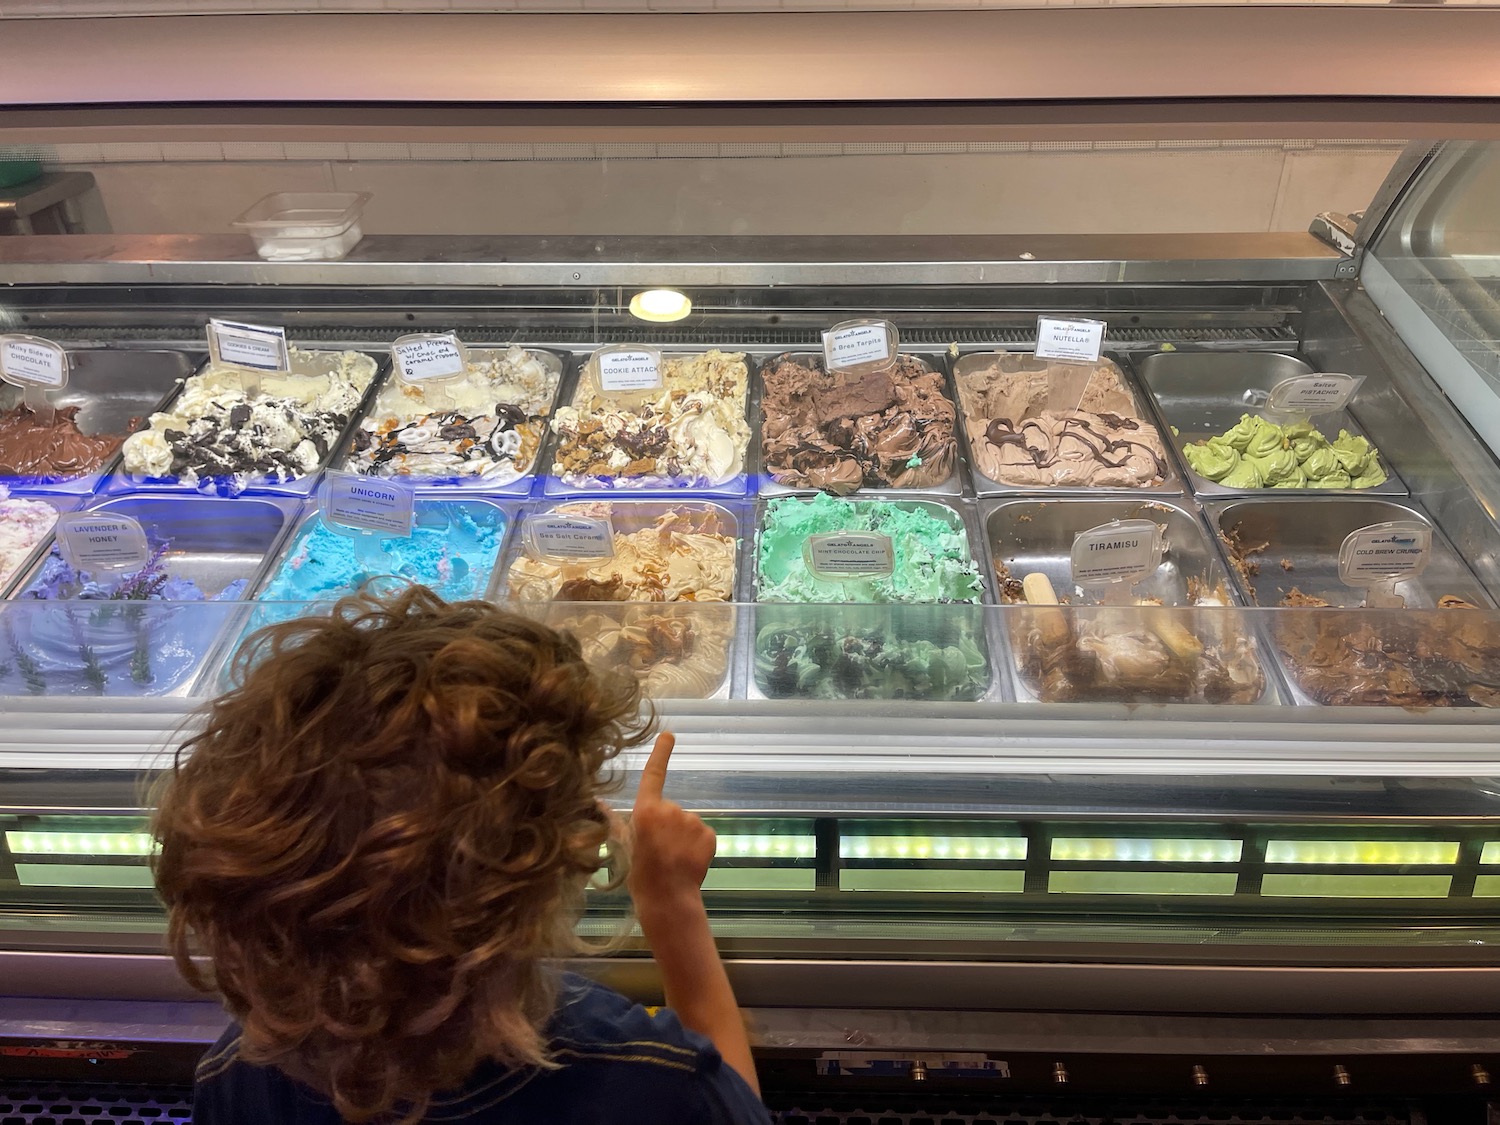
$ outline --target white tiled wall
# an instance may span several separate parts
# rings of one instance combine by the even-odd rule
[[[1302,230],[1317,211],[1359,209],[1369,201],[1400,149],[1399,142],[1125,144],[896,145],[874,146],[839,145],[541,146],[513,145],[134,145],[68,146],[40,153],[55,167],[86,168],[95,174],[112,229],[121,233],[207,233],[228,231],[230,220],[268,192],[283,190],[356,190],[374,193],[363,224],[366,233],[728,234],[901,233],[1127,233]]]

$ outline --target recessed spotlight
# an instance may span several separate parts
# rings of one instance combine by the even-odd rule
[[[638,319],[655,322],[673,322],[687,317],[692,310],[692,301],[684,294],[672,289],[654,289],[636,294],[630,301],[630,312]]]

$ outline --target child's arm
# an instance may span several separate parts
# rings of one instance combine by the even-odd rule
[[[709,1038],[726,1062],[759,1094],[758,1081],[743,1020],[712,936],[700,889],[715,853],[716,835],[699,817],[663,797],[668,765],[675,739],[669,732],[659,736],[642,774],[631,820],[632,854],[629,887],[642,930],[660,968],[667,1004],[676,1011],[683,1024]]]

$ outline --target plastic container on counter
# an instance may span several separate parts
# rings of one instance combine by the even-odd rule
[[[203,357],[202,353],[156,349],[68,349],[69,373],[67,386],[46,395],[54,416],[46,421],[24,405],[22,388],[0,382],[0,483],[10,488],[88,496],[95,491],[118,463],[122,442],[178,390]]]
[[[120,468],[107,487],[110,493],[140,489],[182,491],[232,496],[247,492],[307,497],[316,487],[321,471],[348,439],[385,359],[355,351],[318,351],[293,348],[290,354],[291,373],[256,373],[210,363],[186,380],[180,392],[123,444]]]
[[[565,356],[541,349],[467,347],[467,373],[449,382],[408,384],[392,373],[383,383],[368,410],[346,440],[334,465],[352,472],[398,479],[417,487],[441,487],[496,494],[523,495],[530,491],[565,368]]]
[[[1456,550],[1416,505],[1391,500],[1340,496],[1324,498],[1245,498],[1206,504],[1211,524],[1219,531],[1238,585],[1253,605],[1282,608],[1261,615],[1296,701],[1302,704],[1428,706],[1500,706],[1500,637],[1477,610],[1495,605]],[[1394,585],[1406,608],[1363,609],[1367,592],[1341,583],[1338,558],[1343,541],[1354,530],[1394,521],[1415,521],[1432,527],[1430,558],[1422,574]]]
[[[0,613],[0,692],[16,694],[184,695],[242,611],[237,607],[263,572],[268,558],[281,541],[296,511],[295,503],[287,499],[255,498],[226,499],[144,494],[105,500],[88,511],[127,516],[139,521],[152,554],[145,568],[123,572],[77,571],[67,563],[54,541],[19,580],[13,600]]]
[[[810,497],[788,496],[763,500],[755,547],[755,595],[751,695],[766,698],[971,700],[989,697],[995,682],[984,625],[985,580],[965,514],[952,504],[928,499],[839,498],[820,493]],[[887,574],[823,577],[812,568],[814,536],[864,536],[889,537],[890,565]],[[818,539],[824,560],[839,544]]]
[[[941,357],[901,353],[893,367],[881,373],[827,373],[822,352],[792,352],[762,360],[756,382],[756,404],[760,428],[761,496],[824,491],[838,495],[891,492],[959,496],[962,492],[954,400]]]
[[[1119,498],[1065,499],[1015,498],[988,504],[982,516],[985,542],[1001,602],[1012,607],[997,615],[1011,653],[1018,699],[1077,702],[1097,701],[1244,704],[1278,702],[1278,687],[1259,650],[1253,629],[1230,587],[1229,576],[1195,509],[1173,501]],[[1073,583],[1072,546],[1077,535],[1109,522],[1146,519],[1160,527],[1165,543],[1160,564],[1148,577],[1121,592],[1123,605],[1103,605],[1101,587],[1082,588]],[[1045,575],[1061,607],[1028,605],[1022,583],[1030,574]]]
[[[733,604],[740,576],[741,516],[719,503],[673,498],[652,500],[603,499],[539,505],[520,517],[503,565],[497,572],[496,595],[518,609],[577,636],[589,661],[599,667],[627,671],[638,678],[646,695],[656,698],[715,698],[729,694],[740,607]],[[608,558],[568,558],[558,554],[549,537],[568,519],[581,519],[586,528],[608,520],[613,555]]]
[[[266,195],[235,219],[231,225],[251,235],[260,258],[276,261],[336,260],[345,257],[363,238],[360,222],[363,209],[372,197],[370,193],[342,192],[280,192]]]
[[[1182,495],[1185,487],[1148,406],[1116,361],[1106,356],[1093,364],[1066,363],[1019,352],[976,352],[963,355],[954,362],[954,376],[969,462],[978,496],[1044,492],[1057,495],[1096,495],[1102,492],[1126,492],[1131,494]]]
[[[705,352],[663,352],[660,389],[604,393],[590,361],[582,362],[569,404],[554,412],[550,469],[543,492],[550,498],[606,493],[672,493],[686,491],[721,497],[743,497],[748,489],[751,434],[748,418],[749,362],[745,353],[712,350]]]

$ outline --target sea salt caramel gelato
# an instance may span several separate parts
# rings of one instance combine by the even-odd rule
[[[902,355],[891,369],[871,375],[825,370],[818,359],[797,360],[783,355],[763,369],[762,431],[764,468],[778,483],[787,487],[819,489],[844,496],[862,487],[906,489],[930,488],[946,482],[953,474],[956,460],[955,407],[945,393],[943,377],[913,357]]]
[[[85,434],[78,427],[77,416],[81,406],[55,408],[52,420],[46,420],[23,404],[0,414],[0,476],[36,478],[45,481],[58,481],[94,472],[117,450],[125,439],[125,434]]]
[[[1161,437],[1151,423],[1144,421],[1117,365],[1106,359],[1091,367],[1039,359],[1027,353],[996,355],[991,362],[961,368],[957,376],[958,393],[977,470],[994,482],[1018,488],[1078,487],[1135,488],[1160,484],[1167,474],[1168,459]]]
[[[716,508],[687,505],[664,512],[643,525],[627,506],[598,502],[563,505],[549,513],[613,520],[613,558],[565,561],[522,554],[508,574],[508,596],[516,602],[671,603],[557,607],[543,615],[548,624],[573,632],[582,645],[585,658],[598,666],[626,670],[638,677],[646,694],[658,697],[701,698],[714,694],[725,681],[734,626],[734,608],[704,603],[727,603],[733,598],[737,544],[725,516]]]

